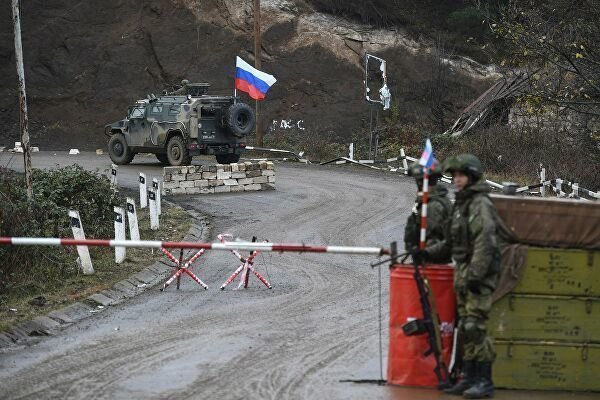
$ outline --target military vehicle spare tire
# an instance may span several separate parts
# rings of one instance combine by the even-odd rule
[[[181,136],[172,136],[169,140],[167,144],[167,158],[170,165],[174,166],[189,165],[191,162],[191,157],[183,139]]]
[[[237,103],[230,106],[227,111],[225,120],[228,128],[232,134],[238,137],[242,137],[248,135],[253,131],[255,124],[255,114],[253,109],[248,105],[244,103]]]
[[[112,135],[109,140],[108,145],[109,156],[114,163],[118,165],[125,165],[130,163],[135,155],[131,150],[127,144],[125,137],[121,133],[117,133]]]

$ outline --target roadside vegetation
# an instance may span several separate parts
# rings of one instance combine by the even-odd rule
[[[75,247],[44,247],[34,246],[20,247],[0,246],[0,331],[26,320],[77,301],[112,285],[149,265],[160,257],[162,253],[145,249],[127,249],[127,257],[124,263],[116,265],[114,261],[114,249],[89,247],[95,274],[83,275],[76,261],[78,256]],[[87,238],[114,238],[113,206],[122,206],[125,201],[121,194],[115,193],[106,177],[97,173],[89,172],[78,166],[71,166],[49,171],[33,170],[34,196],[32,203],[27,201],[23,175],[7,170],[0,170],[0,194],[3,204],[0,210],[0,236],[56,237],[72,237],[68,209],[79,210]],[[145,240],[180,240],[190,228],[190,221],[186,212],[178,207],[163,206],[161,230],[151,231],[147,212],[138,212],[140,235]]]

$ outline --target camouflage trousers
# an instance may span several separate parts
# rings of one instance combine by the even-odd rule
[[[492,303],[492,293],[490,289],[485,288],[481,288],[481,293],[477,294],[470,291],[465,287],[455,287],[457,299],[458,321],[458,327],[461,331],[463,339],[464,351],[463,359],[466,361],[485,362],[493,362],[496,355],[492,341],[487,332],[487,323]]]

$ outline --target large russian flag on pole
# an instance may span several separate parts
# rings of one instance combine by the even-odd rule
[[[236,59],[236,69],[235,88],[248,93],[254,100],[261,100],[265,98],[265,95],[269,88],[276,82],[276,78],[273,76],[256,69],[250,65],[238,56]]]

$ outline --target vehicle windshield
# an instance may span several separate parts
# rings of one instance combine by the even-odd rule
[[[131,106],[130,111],[128,117],[131,118],[142,118],[144,117],[145,107],[142,105],[137,105],[132,107]]]

